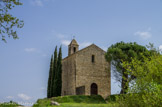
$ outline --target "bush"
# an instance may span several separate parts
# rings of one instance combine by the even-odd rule
[[[136,78],[129,88],[128,93],[130,93],[123,96],[121,96],[121,95],[117,97],[117,101],[121,107],[160,107],[162,104],[162,92],[161,94],[162,86],[162,77],[161,79],[162,71],[162,55],[158,55],[154,56],[147,58],[144,57],[144,62],[141,62],[135,59],[133,59],[133,61],[129,63],[125,63],[125,67],[131,66],[131,68],[127,68],[127,70],[135,76]]]
[[[9,102],[0,103],[0,107],[16,107],[20,105],[15,102],[11,101]]]
[[[106,98],[106,101],[109,102],[115,102],[116,101],[116,97],[120,95],[116,94],[115,95],[111,95]]]

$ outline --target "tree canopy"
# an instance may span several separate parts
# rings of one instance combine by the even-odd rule
[[[123,62],[131,62],[133,57],[134,58],[135,58],[139,60],[141,60],[144,58],[141,56],[145,55],[143,56],[149,56],[149,52],[146,47],[139,45],[138,44],[134,42],[135,43],[129,42],[131,43],[118,42],[120,43],[117,43],[113,45],[111,45],[108,49],[106,54],[105,57],[107,61],[111,61],[112,67],[113,65],[114,73],[116,75],[114,75],[117,80],[121,82],[121,92],[119,92],[123,94],[127,93],[127,90],[129,85],[128,81],[130,81],[136,77],[130,73],[123,67]]]
[[[161,79],[162,71],[162,55],[160,54],[154,54],[153,56],[147,57],[143,56],[143,61],[141,61],[135,58],[133,58],[131,62],[128,63],[128,62],[123,63],[123,67],[129,71],[134,75],[136,76],[136,79],[130,84],[131,86],[130,88],[129,86],[128,93],[130,93],[123,96],[119,96],[118,100],[120,100],[116,102],[119,102],[121,107],[140,107],[138,106],[145,107],[160,107],[162,103],[162,92],[161,94],[162,86],[162,77]],[[133,69],[132,67],[133,65]]]
[[[23,4],[18,1],[20,0],[0,0],[0,34],[2,38],[2,40],[6,42],[6,36],[10,37],[11,35],[13,38],[14,39],[18,39],[18,34],[17,36],[16,28],[22,28],[24,26],[24,22],[11,14],[11,13],[8,12],[16,6],[22,5]]]

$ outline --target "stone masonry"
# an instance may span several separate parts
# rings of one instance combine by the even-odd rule
[[[111,94],[111,80],[110,67],[110,63],[106,62],[105,57],[105,51],[100,48],[94,44],[91,45],[81,50],[79,50],[79,46],[75,39],[73,39],[69,46],[68,55],[68,56],[62,60],[62,96],[67,95],[100,95],[104,98],[105,98]]]

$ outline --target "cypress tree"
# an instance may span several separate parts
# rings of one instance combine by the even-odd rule
[[[50,68],[48,81],[47,94],[47,98],[55,97],[60,96],[61,96],[62,82],[62,49],[60,45],[59,52],[57,55],[57,47],[56,45],[54,53],[54,57],[53,58],[53,54],[51,58]]]
[[[57,54],[57,46],[55,47],[54,56],[54,62],[53,66],[52,79],[52,84],[51,88],[52,92],[51,90],[52,94],[51,98],[52,97],[55,97],[56,95],[56,89],[55,91],[56,87],[55,81],[56,77],[55,79],[56,75],[57,69],[57,57],[58,59]]]
[[[51,56],[50,67],[48,80],[47,93],[47,98],[51,98],[51,87],[52,83],[51,85],[52,80],[52,76],[53,66],[53,55]]]
[[[56,86],[56,96],[61,96],[62,82],[62,49],[60,45],[59,51],[57,65],[57,69],[55,82]]]

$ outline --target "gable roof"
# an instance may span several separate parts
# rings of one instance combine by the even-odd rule
[[[76,52],[64,58],[63,60],[67,59],[67,58],[72,56],[76,54],[82,52],[80,51],[84,51],[84,50],[93,46],[97,47],[97,48],[105,53],[107,52],[105,51],[96,45],[94,44],[92,44],[88,46],[80,50],[79,50]]]

